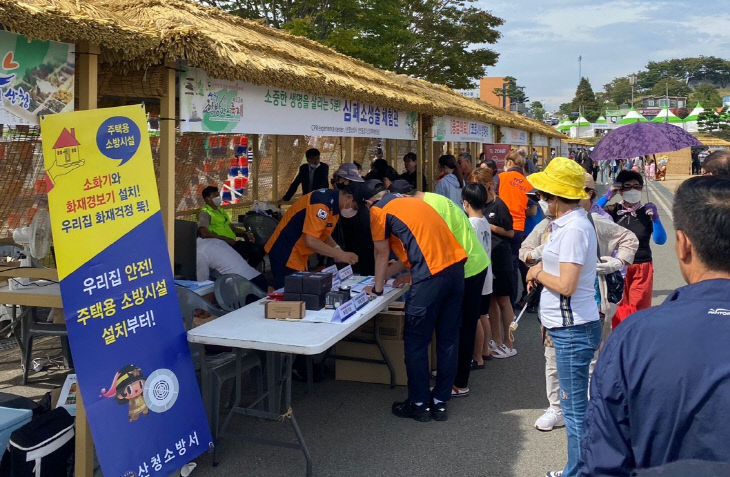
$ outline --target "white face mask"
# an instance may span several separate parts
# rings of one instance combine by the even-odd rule
[[[219,196],[212,198],[212,202],[217,206],[220,206],[221,202],[221,197]]]
[[[503,171],[506,172],[509,170],[509,167],[505,164],[503,168]]]
[[[548,204],[547,201],[541,199],[541,200],[538,201],[538,203],[543,212],[543,214],[547,215],[548,208]]]
[[[357,209],[350,208],[340,209],[340,214],[343,218],[347,218],[347,219],[355,217],[357,214]]]
[[[624,200],[625,201],[632,204],[640,202],[641,198],[641,191],[632,189],[633,190],[624,191],[622,192],[622,196]]]

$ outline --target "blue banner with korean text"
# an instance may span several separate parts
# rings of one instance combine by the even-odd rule
[[[94,442],[104,475],[139,477],[170,474],[211,447],[212,440],[195,374],[176,293],[164,231],[144,111],[141,106],[121,107],[52,115],[40,118],[49,193],[49,205],[63,305],[75,367]]]

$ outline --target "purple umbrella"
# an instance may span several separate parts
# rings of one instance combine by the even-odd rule
[[[596,161],[633,158],[639,156],[675,151],[692,146],[703,146],[696,138],[679,127],[668,123],[641,122],[622,126],[612,131],[599,141],[591,153],[591,158]]]

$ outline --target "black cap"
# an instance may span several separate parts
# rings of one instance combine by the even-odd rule
[[[377,179],[370,179],[360,183],[353,183],[349,185],[354,188],[354,197],[357,202],[363,202],[367,200],[386,189],[385,188],[384,183]]]
[[[393,181],[389,187],[389,191],[393,193],[401,194],[405,194],[407,195],[413,193],[414,187],[406,180],[402,179],[398,179]]]

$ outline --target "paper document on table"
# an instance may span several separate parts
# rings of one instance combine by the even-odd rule
[[[374,276],[364,277],[364,278],[351,286],[351,293],[356,294],[362,292],[368,286],[374,286]],[[390,279],[385,284],[383,292],[387,293],[393,290],[393,284],[394,280]]]

